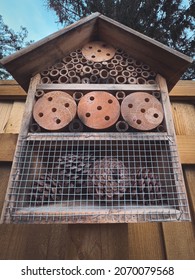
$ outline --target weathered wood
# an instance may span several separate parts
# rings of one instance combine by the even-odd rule
[[[191,102],[195,102],[195,81],[185,80],[180,80],[171,91],[170,93],[170,97],[171,101],[182,101]]]
[[[24,106],[25,106],[24,102],[14,102],[13,105],[9,118],[5,127],[5,133],[15,133],[13,134],[19,133],[21,125],[21,123],[23,118]]]
[[[0,162],[12,162],[13,160],[14,155],[17,141],[18,135],[19,134],[8,134],[2,133],[4,134],[0,134]]]
[[[1,80],[0,83],[0,100],[18,100],[25,101],[27,95],[25,91],[22,88],[15,80]]]
[[[183,168],[185,181],[186,181],[186,186],[187,186],[189,202],[192,215],[193,222],[195,225],[195,186],[194,188],[195,180],[195,165],[189,165],[191,166],[186,166]]]
[[[39,84],[37,87],[37,89],[44,90],[72,90],[76,91],[77,90],[82,91],[82,90],[86,91],[106,90],[112,90],[116,91],[120,90],[137,91],[154,91],[159,90],[159,87],[156,85],[138,85],[120,84]]]
[[[187,68],[192,61],[190,58],[152,39],[129,28],[121,24],[102,15],[98,19],[99,29],[99,35],[100,39],[108,43],[114,42],[115,46],[121,47],[134,57],[134,58],[142,61],[150,65],[153,70],[165,77],[170,91],[178,81],[183,73]]]
[[[144,223],[146,224],[129,224],[128,227],[128,243],[129,259],[138,259],[142,260],[151,259],[166,259],[164,244],[163,240],[161,224],[160,223],[156,223],[148,224]]]
[[[9,56],[2,59],[1,62],[23,88],[27,91],[31,77],[36,74],[40,72],[48,66],[52,65],[62,58],[71,51],[81,47],[85,44],[97,36],[97,26],[96,24],[99,13],[95,13],[61,30],[56,32],[37,42]]]
[[[177,142],[180,159],[182,164],[195,164],[195,135],[177,135]]]
[[[0,133],[6,132],[5,131],[5,130],[8,120],[9,122],[10,115],[12,108],[13,105],[12,102],[0,102]]]

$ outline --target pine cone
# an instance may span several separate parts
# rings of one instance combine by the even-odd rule
[[[121,199],[124,195],[126,191],[127,186],[129,186],[128,171],[124,165],[122,161],[118,161],[118,160],[114,158],[109,157],[95,162],[92,169],[90,170],[89,179],[88,192],[95,200],[102,201],[112,201]]]
[[[139,204],[148,205],[148,204],[152,205],[161,204],[166,204],[167,202],[167,197],[165,193],[165,189],[161,186],[159,178],[155,175],[154,175],[150,169],[142,168],[144,169],[139,169],[134,172],[134,175],[131,175],[131,180],[132,186],[130,190],[131,199],[139,202]]]
[[[62,185],[61,185],[53,178],[51,174],[44,174],[46,175],[41,175],[38,180],[35,181],[32,186],[32,192],[31,190],[30,201],[33,203],[31,204],[39,205],[46,204],[46,203],[55,201],[61,199],[62,191]]]

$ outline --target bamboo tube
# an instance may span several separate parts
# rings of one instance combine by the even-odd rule
[[[70,132],[82,132],[83,130],[83,125],[78,119],[74,119],[69,125],[68,128]]]
[[[59,83],[58,80],[52,80],[52,82],[50,83],[54,84],[58,84]]]
[[[56,63],[54,66],[56,69],[60,69],[59,70],[64,68],[65,66],[65,64],[61,62]]]
[[[160,132],[165,132],[166,131],[163,125],[159,125],[157,128],[157,131]]]
[[[127,59],[128,64],[134,64],[135,63],[135,59],[134,59],[130,57],[128,58]]]
[[[43,96],[44,95],[44,91],[42,90],[36,90],[35,95],[38,99],[39,98]]]
[[[85,67],[84,65],[82,70],[85,75],[87,75],[91,74],[92,70],[92,68],[90,66],[86,65]]]
[[[131,72],[135,71],[135,69],[132,65],[128,65],[126,69],[126,70]]]
[[[62,60],[64,63],[70,63],[72,60],[73,59],[69,56],[64,57]]]
[[[98,69],[102,69],[102,64],[98,62],[97,62],[95,63],[94,63],[93,67]]]
[[[118,71],[115,69],[113,69],[109,71],[110,76],[115,77],[118,75]]]
[[[138,67],[134,70],[139,74],[143,73],[142,72],[142,69],[139,67]]]
[[[125,132],[129,129],[129,125],[124,121],[118,121],[116,124],[116,130],[119,132]]]
[[[119,84],[123,84],[127,82],[127,81],[126,77],[122,76],[123,75],[118,75],[116,78],[116,82]]]
[[[80,63],[84,64],[83,65],[87,63],[87,59],[83,57],[80,59],[79,58],[80,62]]]
[[[152,92],[152,94],[155,98],[160,99],[161,95],[160,92],[156,91]]]
[[[123,71],[123,67],[120,65],[118,65],[114,68],[119,72],[117,73],[121,73]]]
[[[41,83],[46,84],[51,83],[51,81],[49,77],[42,77],[41,79]]]
[[[74,100],[78,102],[78,100],[79,102],[82,97],[83,97],[83,93],[81,92],[74,92],[73,95]]]
[[[81,72],[83,68],[83,65],[80,63],[76,64],[75,67],[76,71]]]
[[[136,61],[135,59],[134,64],[136,67],[141,67],[142,66],[142,62],[137,60]]]
[[[140,84],[146,84],[146,80],[142,77],[138,77],[137,79],[137,83]]]
[[[125,59],[129,58],[129,55],[127,53],[123,53],[122,55],[123,59]]]
[[[100,78],[105,79],[107,79],[109,75],[109,73],[106,69],[102,69],[101,71],[100,69]]]
[[[123,50],[121,48],[117,48],[116,50],[116,54],[123,54]]]
[[[122,70],[122,75],[126,77],[127,78],[129,78],[131,76],[131,72],[126,70],[124,70],[123,72]]]
[[[134,77],[129,77],[128,79],[128,83],[131,84],[136,84],[137,83],[137,79]]]
[[[79,76],[75,75],[75,76],[70,77],[70,83],[76,84],[81,82],[79,81],[81,81]]]
[[[41,132],[41,130],[40,126],[36,123],[32,123],[29,128],[30,132],[34,133]]]
[[[89,60],[87,61],[87,65],[92,66],[93,66],[94,62]]]
[[[76,49],[77,54],[81,54],[82,52],[80,48]]]
[[[95,68],[96,69],[92,69],[92,73],[91,71],[92,75],[94,75],[98,76],[100,71],[99,70]]]
[[[50,71],[50,75],[51,79],[57,79],[60,75],[60,71],[58,69],[54,69]]]
[[[71,79],[71,77],[75,77],[76,76],[76,72],[74,70],[70,70],[68,73],[68,75]]]
[[[117,54],[112,58],[117,60],[119,61],[122,61],[123,59],[122,55]]]
[[[50,71],[49,70],[45,70],[41,72],[41,76],[46,77],[44,76],[49,76]]]
[[[108,77],[106,83],[109,84],[115,84],[116,83],[116,79],[113,77]]]
[[[146,79],[149,78],[150,74],[148,71],[142,71],[141,74],[142,77]]]
[[[78,53],[77,57],[79,60],[79,61],[83,58],[84,58],[82,54],[80,53]]]
[[[154,71],[150,71],[150,77],[156,77],[156,73]]]
[[[64,68],[60,70],[60,75],[66,75],[67,74],[67,70],[68,69]]]
[[[50,66],[46,69],[49,71],[50,71],[55,68],[52,66]]]
[[[154,80],[149,80],[148,79],[147,84],[156,84],[156,81]]]
[[[131,76],[133,77],[137,77],[138,76],[137,72],[133,71],[132,73],[131,71]]]
[[[107,83],[107,79],[104,79],[100,77],[98,80],[98,83],[101,84],[106,84]]]
[[[85,77],[83,78],[82,78],[81,82],[84,84],[89,84],[90,82],[89,78]]]
[[[111,62],[112,64],[116,65],[120,62],[116,59],[112,59]]]
[[[91,84],[96,83],[97,83],[98,79],[98,76],[96,75],[91,75],[90,78],[90,83],[93,83]]]
[[[66,65],[67,70],[71,70],[74,69],[74,64],[71,62],[67,64]]]
[[[114,64],[110,62],[110,63],[107,64],[107,68],[110,69],[114,69],[115,67],[115,65]]]
[[[143,70],[148,71],[150,70],[150,66],[145,64],[144,64],[141,66]]]
[[[126,60],[122,60],[122,62],[121,60],[119,64],[123,67],[127,67],[128,66],[128,62]]]
[[[65,75],[63,75],[59,77],[58,80],[59,83],[68,83],[69,82],[69,78]]]
[[[70,53],[70,57],[74,58],[77,57],[77,53],[78,52],[74,51]]]
[[[77,58],[72,58],[72,62],[73,64],[77,64],[81,61]]]
[[[117,100],[123,100],[125,97],[126,96],[124,91],[118,91],[117,90],[116,95]]]

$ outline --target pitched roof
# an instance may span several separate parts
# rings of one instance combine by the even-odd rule
[[[191,63],[193,59],[162,44],[157,41],[146,36],[113,20],[98,13],[94,13],[63,29],[54,33],[35,43],[0,60],[0,62],[10,73],[21,86],[27,91],[31,77],[36,74],[41,72],[46,67],[53,64],[73,50],[81,47],[89,41],[98,40],[104,41],[111,44],[114,42],[115,46],[120,47],[130,54],[136,59],[140,60],[151,66],[153,70],[162,75],[166,79],[169,91],[171,90]]]

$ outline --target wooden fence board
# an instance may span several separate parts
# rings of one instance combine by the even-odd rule
[[[19,133],[20,131],[21,124],[23,117],[24,109],[25,105],[24,102],[14,102],[13,105],[8,122],[7,123],[5,129],[5,133]]]

